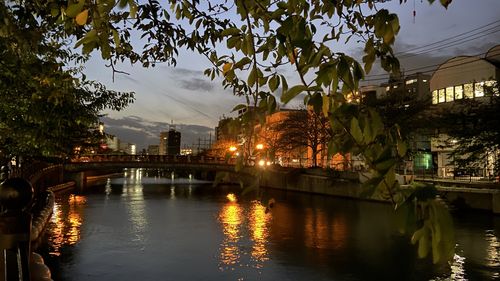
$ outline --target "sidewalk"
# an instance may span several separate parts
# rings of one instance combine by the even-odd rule
[[[450,178],[433,178],[427,177],[425,178],[416,176],[415,181],[420,182],[432,183],[439,184],[445,186],[460,186],[474,188],[483,188],[500,189],[500,182],[490,181],[486,179],[481,178],[477,177],[455,178],[456,179]]]

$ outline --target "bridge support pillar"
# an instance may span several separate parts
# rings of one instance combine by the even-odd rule
[[[85,172],[79,172],[75,173],[71,173],[69,176],[69,177],[71,180],[75,181],[75,184],[78,191],[83,191],[87,185],[87,177]]]
[[[500,190],[499,192],[493,193],[492,194],[492,210],[494,214],[500,214]]]

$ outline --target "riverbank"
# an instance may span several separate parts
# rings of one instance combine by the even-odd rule
[[[363,200],[369,200],[383,202],[387,200],[375,197],[366,197],[363,193],[363,189],[358,179],[357,173],[351,172],[343,172],[335,171],[335,173],[320,169],[290,169],[276,168],[263,170],[260,186],[269,188],[319,194]],[[500,214],[500,186],[494,185],[487,188],[481,187],[462,186],[460,182],[448,182],[448,186],[444,186],[442,182],[431,182],[436,184],[441,197],[446,201],[458,208],[465,209],[473,209],[490,211],[495,214]]]

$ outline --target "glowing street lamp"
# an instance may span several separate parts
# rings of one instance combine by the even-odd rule
[[[260,160],[258,163],[258,165],[262,167],[265,166],[266,162],[265,160]]]
[[[232,147],[229,147],[229,151],[232,152],[234,152],[238,149],[234,146],[230,146]]]
[[[262,150],[264,147],[264,145],[259,143],[259,144],[256,145],[256,149],[258,150]]]

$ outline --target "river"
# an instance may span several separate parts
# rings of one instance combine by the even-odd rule
[[[142,170],[127,170],[127,177],[109,180],[106,186],[93,187],[81,194],[59,194],[53,214],[38,252],[42,254],[51,269],[54,281],[121,280],[274,280],[500,280],[500,217],[485,213],[454,213],[457,241],[456,254],[452,264],[443,263],[435,265],[428,259],[416,258],[416,250],[407,237],[398,234],[393,224],[391,207],[386,204],[275,190],[264,190],[242,194],[240,186],[224,186],[214,187],[210,184],[193,180],[160,177],[154,172]],[[276,203],[268,213],[258,199],[266,201],[272,197]]]

